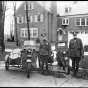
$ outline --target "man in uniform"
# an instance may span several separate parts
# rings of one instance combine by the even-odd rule
[[[77,38],[77,33],[79,32],[72,32],[73,36],[73,39],[70,40],[69,47],[69,54],[72,61],[72,63],[73,75],[71,76],[76,76],[76,74],[78,71],[79,66],[79,62],[81,59],[84,53],[83,50],[83,44],[81,40],[82,39]]]
[[[42,61],[42,73],[44,73],[44,61],[46,65],[46,69],[45,74],[48,74],[48,57],[51,53],[51,46],[49,42],[49,41],[46,40],[46,34],[44,33],[45,34],[41,34],[42,38],[42,41],[40,43],[40,57]]]

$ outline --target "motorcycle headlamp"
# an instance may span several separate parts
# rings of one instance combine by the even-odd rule
[[[30,48],[28,51],[29,52],[31,52]]]

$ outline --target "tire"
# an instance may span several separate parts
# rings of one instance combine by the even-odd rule
[[[70,69],[68,65],[65,69],[66,74],[69,75],[70,73]]]
[[[30,76],[30,73],[31,63],[27,63],[27,78],[31,77]]]
[[[9,70],[9,55],[6,55],[5,58],[5,69],[8,70]]]
[[[66,65],[65,71],[68,76],[70,73],[69,61],[68,59],[67,67]]]
[[[9,70],[9,63],[7,62],[5,62],[5,69],[8,70]]]

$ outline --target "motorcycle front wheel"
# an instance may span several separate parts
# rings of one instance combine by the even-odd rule
[[[27,72],[27,78],[31,77],[30,76],[30,75],[31,63],[27,63],[27,70],[26,68]]]

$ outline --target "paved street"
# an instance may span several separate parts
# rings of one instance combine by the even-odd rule
[[[30,78],[26,78],[26,72],[21,69],[13,67],[10,67],[10,70],[6,71],[4,66],[4,62],[2,62],[4,61],[0,62],[0,87],[85,87],[83,86],[88,87],[88,80],[78,79],[71,77],[73,76],[67,75],[67,76],[64,74],[66,77],[67,78],[57,78],[53,76],[45,76],[40,74],[35,71],[32,71],[30,75]]]

